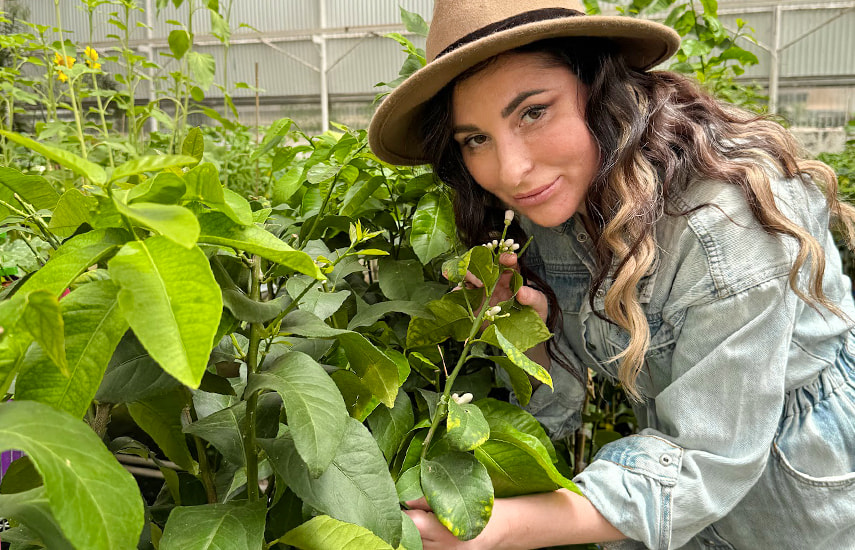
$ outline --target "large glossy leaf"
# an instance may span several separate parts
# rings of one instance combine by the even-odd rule
[[[138,202],[146,202],[164,204],[177,204],[186,192],[186,185],[183,179],[177,174],[170,172],[163,172],[158,174],[153,178],[138,184],[129,190],[125,198],[127,204],[132,204]]]
[[[305,464],[299,457],[290,434],[274,440],[261,441],[277,473],[303,501],[317,510],[340,520],[362,525],[393,546],[397,546],[401,538],[401,516],[395,487],[382,454],[368,430],[356,420],[349,418],[347,432],[329,468],[317,480],[310,475]]]
[[[128,327],[127,322],[119,309],[117,298],[117,289],[110,279],[85,284],[68,295],[61,302],[64,331],[65,353],[68,365],[66,372],[58,368],[41,347],[32,348],[27,356],[16,384],[16,398],[43,402],[68,412],[78,418],[82,418],[96,393],[110,358]]]
[[[410,241],[414,251],[423,264],[427,264],[431,260],[439,255],[448,251],[452,246],[455,230],[453,216],[453,208],[450,200],[445,194],[437,193],[428,193],[421,198],[413,218]]]
[[[75,550],[63,533],[53,516],[50,509],[50,504],[46,496],[44,487],[37,487],[26,491],[12,494],[0,494],[0,514],[5,518],[14,518],[17,522],[26,526],[37,535],[46,548],[53,550]],[[9,542],[15,542],[6,538],[7,533],[3,532],[2,538]]]
[[[226,503],[209,504],[200,506],[177,507],[172,510],[167,521],[160,544],[160,550],[215,550],[238,549],[261,549],[264,543],[264,534],[266,507],[264,500],[251,503],[240,501],[233,501]]]
[[[498,267],[491,251],[485,247],[481,246],[477,246],[466,252],[460,259],[458,263],[458,273],[462,272],[463,276],[469,271],[485,285],[485,287],[490,288],[494,285],[499,276],[500,272]]]
[[[494,498],[493,488],[486,468],[472,454],[459,452],[449,452],[430,459],[423,458],[421,462],[421,480],[426,499],[441,523],[460,540],[471,540],[482,531],[491,516]]]
[[[544,367],[530,359],[521,351],[517,348],[497,329],[496,325],[491,325],[485,331],[483,340],[488,341],[493,340],[497,342],[508,358],[511,362],[520,368],[527,374],[552,388],[552,381],[551,377]]]
[[[510,316],[497,318],[494,325],[513,346],[521,351],[525,351],[549,339],[552,335],[538,313],[530,306],[521,307],[515,304],[502,309]],[[501,347],[497,340],[492,338],[490,334],[486,334],[481,337],[487,340],[492,346]]]
[[[381,403],[366,386],[356,374],[349,370],[341,369],[334,372],[330,375],[338,388],[345,402],[349,415],[361,422],[365,420]]]
[[[198,248],[187,249],[163,237],[153,237],[143,241],[134,241],[125,245],[108,264],[111,275],[120,288],[119,303],[134,332],[154,359],[170,374],[183,383],[194,388],[198,387],[205,369],[222,312],[221,294],[204,253]]]
[[[46,290],[59,297],[84,270],[98,262],[114,250],[126,240],[124,232],[113,230],[99,230],[81,234],[68,240],[58,249],[54,253],[51,259],[21,286],[17,294],[24,295],[37,290]]]
[[[83,195],[78,189],[73,188],[66,191],[59,199],[54,210],[48,227],[53,233],[62,238],[67,238],[71,236],[81,224],[90,222],[92,215],[92,211],[97,205],[97,201],[92,197]]]
[[[417,260],[396,260],[389,258],[383,258],[378,261],[378,280],[380,288],[385,296],[390,300],[411,300],[416,296],[424,282],[423,266]]]
[[[426,308],[418,302],[414,301],[408,301],[393,300],[389,301],[383,301],[369,305],[359,304],[358,311],[353,317],[348,324],[348,329],[353,329],[366,326],[370,326],[390,313],[401,313],[412,316],[423,316],[428,314]]]
[[[335,519],[326,515],[322,515],[313,518],[307,522],[293,529],[280,539],[282,543],[290,545],[301,550],[393,550],[392,546],[363,527]]]
[[[95,397],[98,401],[113,403],[125,403],[144,400],[150,397],[166,393],[179,386],[180,382],[163,370],[144,348],[132,331],[128,331],[118,345],[108,365],[100,386]]]
[[[49,159],[67,168],[76,174],[84,177],[96,185],[104,185],[107,181],[107,174],[101,166],[58,147],[39,142],[18,134],[4,130],[0,130],[0,134],[20,145],[32,150]]]
[[[0,339],[0,394],[5,395],[16,376],[23,363],[27,349],[31,343],[31,339],[28,334],[9,334]]]
[[[400,391],[397,396],[393,408],[379,407],[366,419],[378,445],[388,461],[390,463],[409,432],[413,427],[415,423],[412,405],[406,392]]]
[[[63,375],[69,376],[68,362],[66,358],[64,327],[61,309],[57,297],[46,290],[38,290],[27,294],[26,303],[20,323],[40,346],[49,361],[58,366]]]
[[[123,215],[130,219],[133,223],[152,230],[164,236],[186,248],[191,248],[195,245],[199,235],[199,224],[195,215],[186,208],[176,205],[142,202],[126,205],[117,199],[114,201],[116,209]]]
[[[237,224],[224,214],[217,212],[210,212],[200,217],[201,233],[199,240],[201,242],[229,247],[253,253],[298,272],[308,275],[317,279],[324,279],[323,274],[310,256],[304,252],[295,250],[265,230],[253,225],[244,227]]]
[[[148,399],[128,404],[128,412],[140,428],[152,437],[167,458],[182,468],[194,474],[199,470],[197,464],[190,454],[182,427],[182,415],[184,410],[189,404],[189,394],[184,388],[179,388],[168,393],[152,397]]]
[[[197,164],[197,159],[191,156],[179,155],[149,155],[130,160],[115,168],[110,177],[109,182],[115,182],[131,176],[153,171],[160,171],[168,168],[185,166]]]
[[[210,442],[230,462],[237,465],[245,465],[246,459],[243,435],[246,427],[246,401],[242,401],[233,406],[213,413],[185,427],[184,432],[196,435]],[[278,395],[270,393],[259,396],[256,414],[256,429],[259,437],[270,437],[276,435],[278,422],[278,414],[282,404]]]
[[[517,430],[537,438],[548,453],[553,464],[558,460],[552,442],[539,422],[533,415],[506,401],[502,401],[492,398],[486,398],[475,402],[481,410],[488,422],[492,430],[501,431],[507,431],[506,426],[510,426]]]
[[[340,211],[341,215],[345,216],[352,217],[360,211],[364,207],[364,203],[369,200],[374,193],[384,182],[386,178],[382,176],[376,176],[366,181],[361,181],[349,188],[344,197]]]
[[[476,448],[488,440],[490,432],[489,425],[483,414],[477,406],[471,403],[461,405],[452,399],[448,404],[448,415],[446,419],[447,432],[446,437],[454,450],[461,451],[468,451]]]
[[[343,400],[335,384],[323,368],[308,355],[298,352],[291,352],[279,358],[269,370],[250,376],[246,391],[247,395],[260,389],[270,389],[276,391],[282,398],[294,444],[313,477],[318,477],[327,469],[344,437],[349,416]]]
[[[446,294],[440,299],[427,304],[427,309],[431,316],[411,318],[407,334],[407,347],[412,348],[435,345],[451,337],[461,342],[469,336],[474,318],[466,306],[467,296],[471,301],[470,306],[474,309],[480,302],[481,291],[477,289],[472,291],[466,290],[460,290]]]
[[[501,431],[492,429],[489,440],[474,450],[476,458],[488,469],[497,497],[507,497],[525,494],[550,491],[563,487],[581,494],[572,481],[564,477],[557,469],[553,463],[546,448],[535,436],[526,434],[509,426],[504,426]]]
[[[111,550],[136,548],[144,520],[143,503],[135,480],[115,459],[92,430],[80,420],[46,405],[29,401],[17,401],[0,404],[0,452],[11,449],[22,450],[28,455],[43,478],[45,495],[54,518],[66,537],[75,547],[96,550]]]
[[[60,196],[47,180],[41,176],[25,175],[15,169],[3,166],[0,170],[0,200],[11,205],[20,210],[23,210],[15,195],[38,211],[44,209],[53,210],[57,205]],[[12,212],[0,203],[0,221]]]
[[[302,336],[321,338],[337,338],[344,349],[351,368],[362,380],[365,385],[388,407],[393,407],[400,383],[397,364],[369,342],[362,334],[330,327],[309,312],[297,310],[288,314],[283,320],[281,326],[281,331]]]
[[[423,550],[423,542],[419,531],[412,519],[402,511],[403,533],[401,543],[398,548],[398,550]]]

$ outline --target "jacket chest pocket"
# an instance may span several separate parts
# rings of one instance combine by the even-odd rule
[[[653,312],[646,315],[650,333],[650,344],[646,356],[651,359],[660,359],[665,356],[669,356],[675,344],[677,331],[673,325],[663,320],[661,312]],[[622,328],[610,322],[606,332],[606,344],[607,352],[612,356],[619,354],[626,349],[629,344],[629,333]]]
[[[566,314],[577,314],[582,310],[582,305],[587,298],[591,280],[589,272],[583,271],[564,271],[554,266],[546,265],[545,267],[548,283],[555,293],[561,309]]]

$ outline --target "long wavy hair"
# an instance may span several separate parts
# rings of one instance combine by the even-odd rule
[[[855,239],[855,208],[837,199],[837,181],[833,170],[820,162],[807,159],[791,134],[776,122],[716,100],[687,77],[667,71],[644,72],[628,67],[609,40],[595,38],[559,38],[534,43],[511,51],[542,54],[548,63],[569,68],[589,90],[585,114],[586,123],[599,149],[600,163],[584,203],[596,230],[593,238],[596,268],[589,291],[589,303],[609,276],[613,280],[605,296],[605,318],[626,330],[630,337],[628,347],[612,359],[619,362],[618,376],[629,396],[641,400],[637,382],[650,342],[649,326],[638,298],[637,285],[656,260],[655,224],[663,215],[686,215],[688,212],[667,212],[668,196],[680,192],[700,179],[717,179],[740,187],[756,220],[767,233],[792,237],[800,247],[789,274],[791,290],[814,308],[821,306],[841,317],[843,312],[825,296],[821,285],[826,261],[822,246],[807,230],[787,218],[775,205],[769,174],[763,167],[773,165],[787,178],[799,178],[807,185],[817,185],[824,191],[833,218],[841,223],[851,248]],[[469,247],[485,241],[501,229],[504,206],[475,182],[466,168],[458,145],[452,138],[452,98],[455,85],[495,62],[496,57],[470,69],[438,93],[427,106],[422,121],[423,147],[438,177],[454,190],[454,212],[460,237]],[[549,327],[554,330],[561,314],[554,291],[524,267],[524,274],[546,295],[550,305]],[[797,285],[799,271],[806,263],[810,269],[806,292]],[[552,346],[550,356],[566,367]]]

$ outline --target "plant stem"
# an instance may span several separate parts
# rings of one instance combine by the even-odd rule
[[[204,443],[198,436],[194,435],[193,437],[197,453],[197,457],[199,465],[201,480],[205,489],[208,503],[212,504],[217,502],[217,496],[210,469],[207,459],[206,448]]]
[[[253,502],[259,499],[258,473],[258,462],[256,436],[256,417],[259,391],[253,391],[247,401],[244,435],[244,442],[246,461],[248,500]],[[264,326],[260,323],[251,323],[249,344],[247,354],[248,379],[258,371],[259,348]],[[260,301],[261,261],[258,256],[254,256],[251,272],[251,285],[249,297],[256,301]]]
[[[77,135],[81,148],[81,155],[85,158],[88,156],[78,104],[74,88],[75,83],[73,79],[69,78],[69,91],[72,110],[74,117],[77,131]],[[57,25],[60,39],[61,54],[64,62],[66,58],[65,44],[63,35],[60,5],[60,0],[54,0]],[[69,66],[69,70],[72,68]]]

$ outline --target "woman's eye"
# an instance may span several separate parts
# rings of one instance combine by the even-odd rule
[[[541,118],[545,112],[546,108],[545,106],[533,106],[528,108],[523,112],[521,117],[523,121],[533,121],[537,120]]]
[[[471,148],[480,146],[484,144],[487,140],[486,136],[482,135],[472,135],[474,136],[467,137],[464,141],[464,145]]]

